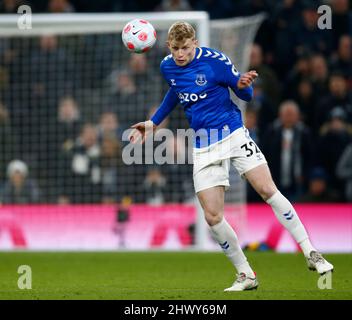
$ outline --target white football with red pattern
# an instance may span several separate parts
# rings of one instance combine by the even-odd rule
[[[137,53],[141,53],[146,52],[152,48],[156,41],[157,36],[154,28],[152,24],[146,20],[140,19],[134,19],[126,24],[123,29],[122,34],[122,39],[125,46],[128,50]]]

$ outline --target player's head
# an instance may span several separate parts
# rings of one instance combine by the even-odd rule
[[[167,45],[171,53],[176,64],[180,66],[185,66],[193,60],[195,54],[195,50],[198,45],[198,41],[196,40],[194,28],[190,24],[186,22],[181,21],[175,23],[169,28],[167,41]]]

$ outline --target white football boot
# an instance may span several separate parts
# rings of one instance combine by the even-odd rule
[[[224,290],[225,292],[238,291],[250,290],[257,289],[257,288],[259,284],[255,275],[254,278],[249,277],[244,273],[239,273],[241,274],[237,274],[237,278],[231,287],[227,288]]]
[[[323,258],[321,254],[315,251],[311,251],[309,257],[306,257],[307,263],[309,270],[316,271],[320,274],[325,274],[326,272],[333,271],[334,267],[333,265]]]

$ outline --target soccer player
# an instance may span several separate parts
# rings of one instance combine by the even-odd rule
[[[301,247],[310,269],[322,274],[333,270],[333,265],[326,261],[310,242],[308,235],[294,208],[275,186],[265,158],[244,127],[239,109],[230,97],[229,87],[241,100],[250,101],[253,93],[252,82],[259,76],[255,70],[240,74],[227,56],[211,48],[199,47],[193,27],[188,22],[176,22],[169,28],[167,43],[170,53],[161,63],[161,73],[169,85],[169,89],[159,107],[150,120],[134,124],[130,140],[135,144],[138,140],[143,143],[148,135],[165,119],[179,102],[183,108],[191,126],[196,131],[193,156],[193,177],[195,191],[202,207],[212,235],[237,270],[237,277],[232,285],[224,291],[240,291],[258,288],[258,281],[240,246],[237,235],[224,217],[224,192],[229,186],[229,166],[231,162],[242,177],[246,178],[256,191],[272,208],[279,222],[286,228]]]

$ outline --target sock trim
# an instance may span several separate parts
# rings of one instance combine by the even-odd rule
[[[270,198],[266,200],[266,204],[267,203],[270,205],[274,202],[276,197],[279,195],[281,195],[281,193],[278,189]]]

